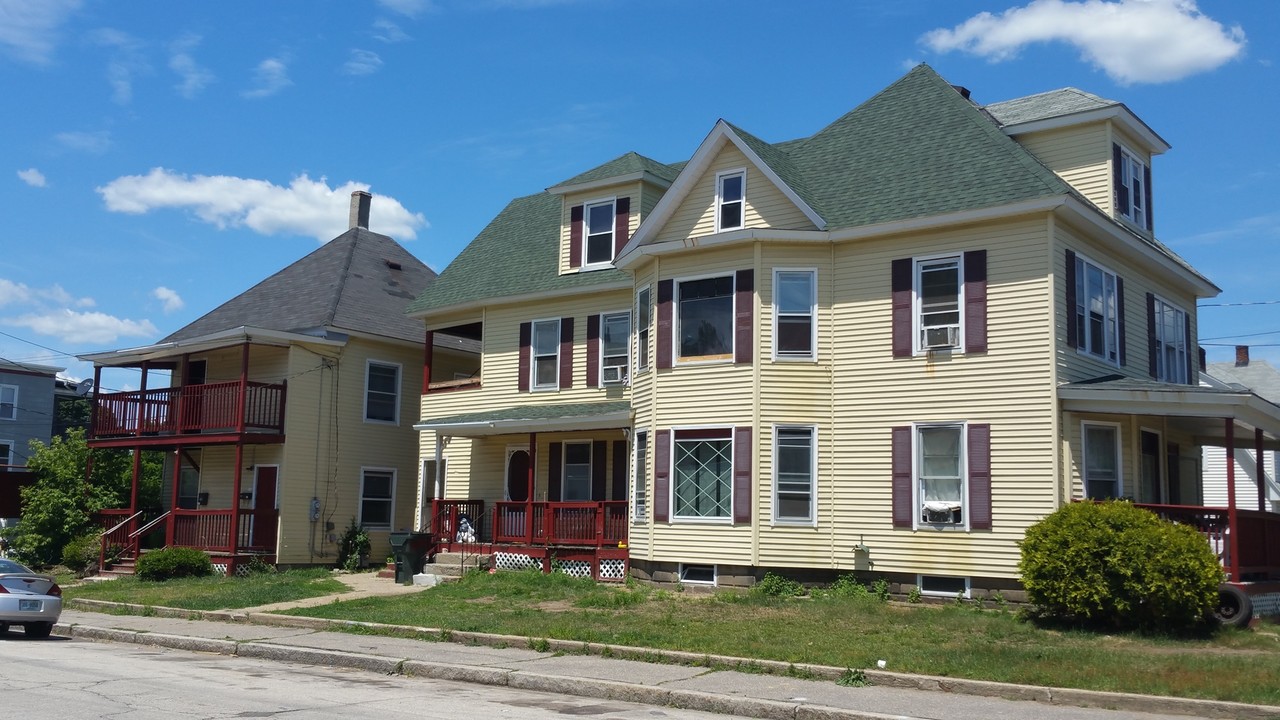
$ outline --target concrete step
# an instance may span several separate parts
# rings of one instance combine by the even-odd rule
[[[423,572],[448,577],[460,577],[464,570],[486,569],[491,565],[492,554],[487,554],[448,552],[442,552],[436,554],[432,562],[426,563]]]

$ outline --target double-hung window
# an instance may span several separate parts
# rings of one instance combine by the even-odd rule
[[[774,354],[777,359],[811,360],[816,358],[816,270],[774,270]]]
[[[1145,163],[1122,146],[1119,153],[1120,167],[1119,178],[1121,183],[1116,192],[1119,196],[1119,214],[1143,229],[1147,229],[1147,191],[1145,184],[1148,171]]]
[[[633,469],[632,484],[633,502],[632,519],[633,523],[644,523],[647,518],[646,470],[647,466],[648,442],[648,433],[644,431],[637,431],[634,436],[633,451]]]
[[[533,390],[557,389],[559,384],[560,319],[533,321],[532,326],[532,350],[530,354],[532,385]]]
[[[399,415],[399,386],[400,366],[396,364],[382,363],[368,360],[366,371],[365,416],[366,421],[397,423]]]
[[[727,276],[678,281],[678,333],[679,339],[678,356],[680,360],[715,360],[732,359],[734,350],[734,276]]]
[[[1081,257],[1076,256],[1075,287],[1076,306],[1074,310],[1074,320],[1080,349],[1114,364],[1119,364],[1119,309],[1117,297],[1117,275]]]
[[[628,380],[628,368],[630,333],[630,311],[601,315],[601,384],[621,384]]]
[[[359,526],[368,529],[389,529],[392,525],[395,478],[395,469],[373,469],[367,468],[362,470]]]
[[[14,385],[0,385],[0,420],[16,420],[17,416],[18,387]]]
[[[591,501],[592,453],[592,442],[565,442],[564,447],[564,456],[562,501]]]
[[[652,321],[652,295],[650,286],[646,286],[637,292],[636,311],[637,322],[636,327],[636,360],[635,367],[637,372],[648,370],[650,364],[649,355],[650,351],[649,347],[650,329]]]
[[[960,424],[916,425],[916,460],[915,465],[920,524],[936,526],[961,526],[965,524],[966,471],[964,426]]]
[[[1154,321],[1154,335],[1156,363],[1156,379],[1166,382],[1182,384],[1189,384],[1188,371],[1188,339],[1186,335],[1186,312],[1157,297],[1153,299]]]
[[[962,272],[960,255],[940,258],[915,260],[915,307],[917,351],[959,348],[961,339]]]
[[[732,428],[674,431],[674,446],[672,470],[674,477],[673,514],[677,519],[716,520],[730,520],[732,516],[733,453]]]
[[[1120,480],[1121,476],[1119,430],[1118,425],[1095,423],[1082,423],[1083,467],[1084,492],[1088,499],[1104,499],[1120,497]]]
[[[586,265],[601,265],[613,261],[615,220],[614,200],[610,200],[587,204],[584,211],[586,228]]]
[[[743,228],[744,222],[745,170],[736,170],[717,174],[716,216],[716,231],[718,232]]]
[[[775,427],[774,438],[774,520],[780,523],[812,523],[815,518],[815,480],[816,454],[815,431],[813,427],[781,427]]]

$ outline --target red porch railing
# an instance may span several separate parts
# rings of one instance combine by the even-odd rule
[[[100,438],[136,435],[169,435],[219,430],[234,431],[240,427],[239,409],[241,382],[229,382],[150,390],[103,394],[95,397],[94,437]],[[245,429],[283,432],[285,399],[285,385],[250,382],[245,386],[243,420]]]
[[[434,538],[446,543],[461,542],[488,542],[483,526],[484,501],[472,499],[454,500],[437,500],[433,500],[430,530]],[[472,534],[463,533],[459,520],[465,517],[472,527]]]
[[[229,509],[215,510],[179,510],[173,511],[172,520],[174,524],[174,545],[195,548],[214,553],[231,553],[243,551],[258,551],[275,552],[276,511],[233,510]],[[230,530],[232,514],[239,512],[236,548],[230,547]]]
[[[1231,554],[1229,511],[1225,508],[1147,504],[1135,503],[1135,505],[1152,511],[1164,519],[1194,527],[1205,537],[1228,571],[1235,565],[1240,576],[1229,578],[1234,581],[1280,577],[1280,514],[1251,510],[1236,510],[1239,556],[1237,564],[1233,564]]]
[[[623,501],[604,501],[600,502],[504,502],[494,503],[494,543],[521,543],[531,545],[563,545],[601,547],[625,544],[627,539],[627,503]]]

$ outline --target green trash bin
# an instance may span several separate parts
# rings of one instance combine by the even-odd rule
[[[411,584],[414,575],[420,573],[424,566],[427,554],[430,548],[432,537],[430,533],[402,532],[395,532],[390,534],[389,538],[395,563],[395,582],[402,584]]]

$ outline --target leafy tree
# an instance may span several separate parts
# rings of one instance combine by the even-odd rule
[[[36,481],[21,491],[23,508],[21,523],[6,536],[10,551],[19,559],[35,565],[48,565],[60,560],[64,548],[73,538],[95,530],[91,517],[98,510],[128,506],[132,474],[132,456],[128,450],[101,450],[93,453],[92,476],[85,479],[90,455],[83,429],[72,429],[64,436],[54,438],[48,446],[33,440],[27,466],[36,475]],[[163,464],[162,452],[144,453],[140,484],[139,508],[159,508],[160,480]]]

